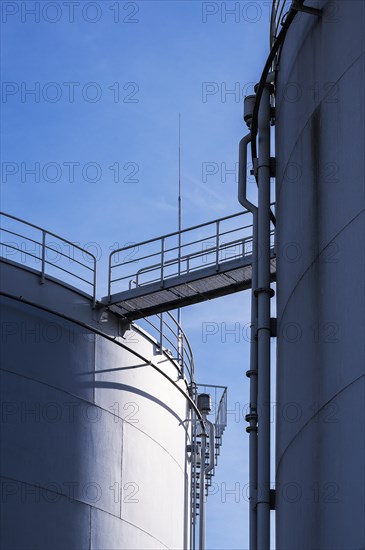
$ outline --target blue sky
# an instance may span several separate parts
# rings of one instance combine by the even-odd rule
[[[268,52],[270,1],[250,2],[148,1],[134,2],[79,2],[72,17],[65,2],[32,2],[2,2],[3,34],[2,39],[3,95],[1,108],[3,129],[1,210],[23,218],[82,245],[93,242],[100,248],[98,297],[106,294],[107,255],[114,246],[146,239],[175,230],[177,225],[178,140],[178,117],[181,112],[183,221],[185,227],[238,212],[236,176],[223,171],[235,168],[239,140],[246,131],[242,118],[242,98],[259,78]],[[183,309],[183,322],[195,354],[198,381],[229,386],[229,421],[216,478],[218,492],[208,499],[207,549],[243,549],[248,547],[248,505],[243,495],[248,479],[248,441],[244,419],[249,387],[245,372],[248,368],[249,344],[243,336],[223,335],[225,328],[232,329],[239,323],[241,331],[249,320],[249,296],[247,292]],[[205,322],[218,323],[218,332],[203,342],[202,332]],[[223,492],[234,488],[239,484],[239,499]],[[37,4],[40,11],[34,16],[26,12]],[[237,9],[235,15],[223,12]],[[33,168],[37,175],[26,172]]]

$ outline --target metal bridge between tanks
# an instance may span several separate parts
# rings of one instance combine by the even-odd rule
[[[247,223],[251,214],[246,211],[203,224],[118,249],[112,252],[109,259],[108,296],[102,299],[102,303],[119,315],[130,321],[219,297],[235,292],[251,288],[252,268],[252,223]],[[274,281],[276,276],[276,263],[274,247],[274,231],[271,235],[271,280]]]

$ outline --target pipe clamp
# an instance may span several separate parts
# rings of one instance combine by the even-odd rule
[[[275,296],[275,292],[272,288],[268,287],[261,287],[254,290],[254,294],[257,298],[261,293],[267,293],[270,295],[270,299],[271,298]]]

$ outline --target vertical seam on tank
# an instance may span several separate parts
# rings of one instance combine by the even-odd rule
[[[119,492],[120,504],[120,509],[119,511],[120,519],[122,519],[122,504],[123,500],[122,496],[123,472],[123,459],[124,439],[124,421],[122,418],[122,424],[121,445],[120,474],[120,488]]]
[[[89,506],[89,512],[90,510],[89,519],[89,550],[93,549],[92,548],[92,508],[93,507]]]
[[[95,396],[96,380],[96,372],[95,374],[96,368],[96,343],[97,339],[95,333],[93,338],[94,342],[93,353],[94,354],[93,361],[93,367],[94,365],[93,372],[93,402],[95,405],[96,394]]]

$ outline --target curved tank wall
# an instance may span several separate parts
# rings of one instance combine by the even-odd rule
[[[359,549],[365,547],[364,519],[365,515],[365,398],[365,314],[364,291],[365,269],[364,158],[364,80],[365,2],[347,0],[334,2],[317,1],[316,6],[323,8],[322,18],[302,13],[298,15],[289,31],[282,50],[277,77],[277,114],[276,137],[277,175],[277,286],[278,316],[277,399],[278,403],[276,465],[277,503],[276,519],[277,549],[286,549]]]
[[[53,280],[41,285],[39,275],[10,263],[1,262],[2,299],[1,420],[1,547],[8,550],[43,549],[47,550],[175,549],[188,548],[190,477],[186,449],[189,439],[189,407],[186,399],[171,382],[175,382],[186,392],[186,382],[180,378],[176,364],[165,354],[160,354],[152,338],[137,328],[126,331],[113,314],[101,325],[98,310],[91,310],[89,297]],[[169,379],[165,378],[149,364],[132,354],[132,349],[165,372]],[[117,342],[122,342],[130,349],[123,349]]]

